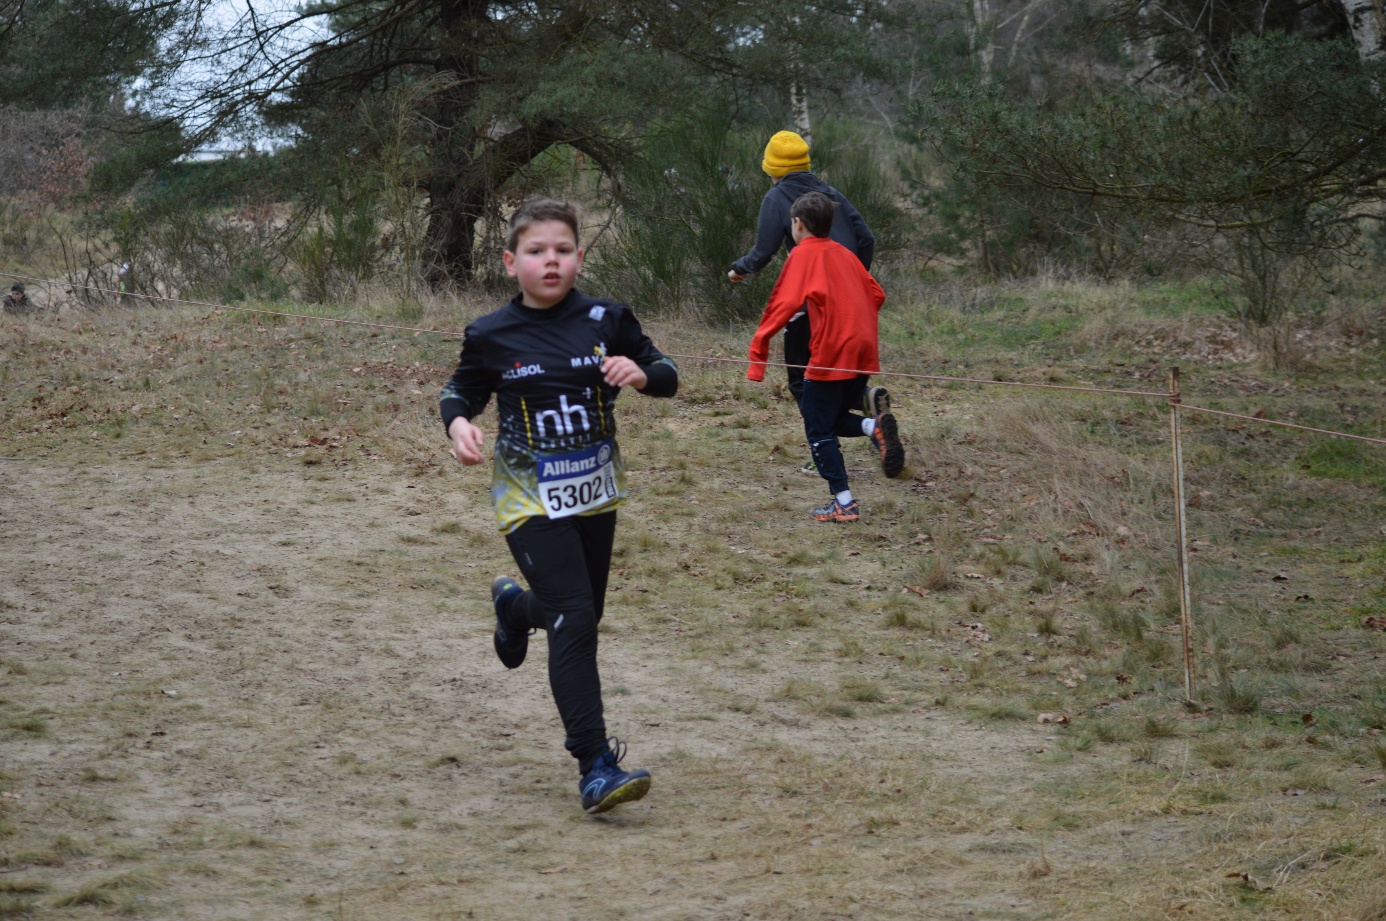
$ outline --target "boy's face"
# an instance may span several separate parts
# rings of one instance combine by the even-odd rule
[[[578,247],[574,233],[567,223],[559,220],[536,221],[521,232],[515,252],[507,250],[503,253],[503,262],[508,275],[518,280],[522,293],[522,303],[531,308],[546,309],[561,301],[573,287],[583,261],[583,250]]]

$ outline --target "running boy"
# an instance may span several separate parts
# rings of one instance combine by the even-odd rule
[[[473,421],[496,393],[498,412],[491,492],[498,524],[529,589],[502,575],[491,584],[495,621],[494,648],[503,665],[513,670],[524,662],[530,633],[543,628],[548,636],[550,688],[566,730],[566,747],[579,762],[581,806],[591,814],[643,797],[652,783],[648,770],[622,771],[623,743],[606,735],[597,659],[598,633],[611,559],[617,507],[627,495],[623,463],[615,439],[615,407],[620,388],[628,386],[653,397],[672,397],[677,390],[678,371],[643,332],[629,305],[585,295],[573,287],[583,261],[576,208],[565,202],[542,199],[525,202],[510,219],[503,261],[507,273],[518,280],[520,291],[507,305],[468,324],[459,362],[440,399],[440,412],[458,462],[468,465],[482,464],[484,433]]]
[[[795,200],[791,208],[792,233],[797,244],[785,261],[750,346],[749,380],[763,381],[770,340],[800,310],[807,308],[812,335],[800,409],[810,450],[820,475],[827,480],[834,497],[827,505],[809,511],[814,520],[844,522],[860,520],[859,502],[852,496],[838,438],[869,436],[879,451],[885,476],[898,477],[904,469],[904,453],[893,414],[881,410],[873,419],[852,413],[851,408],[862,405],[870,372],[879,371],[877,314],[886,297],[881,287],[850,251],[829,238],[835,207],[833,200],[819,192],[809,192]]]

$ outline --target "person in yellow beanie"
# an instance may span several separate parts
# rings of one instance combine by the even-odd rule
[[[792,172],[810,171],[810,149],[806,141],[799,134],[789,131],[781,131],[772,136],[766,147],[762,167],[765,173],[776,180]]]
[[[733,263],[728,273],[729,281],[737,283],[766,266],[783,246],[787,253],[796,246],[792,228],[791,208],[794,202],[809,192],[820,192],[832,200],[836,207],[829,237],[856,255],[863,267],[869,271],[874,253],[875,238],[862,216],[846,197],[811,172],[810,145],[798,134],[788,130],[775,133],[766,145],[761,168],[771,178],[772,186],[763,198],[758,219],[756,240],[751,250]],[[807,311],[800,311],[784,328],[784,351],[789,389],[797,404],[802,402],[804,371],[810,360],[811,331]],[[883,387],[870,387],[866,395],[865,412],[874,418],[889,409],[889,396]],[[811,459],[800,471],[812,475],[818,475]]]

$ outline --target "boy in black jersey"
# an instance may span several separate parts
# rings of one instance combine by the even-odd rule
[[[472,422],[496,393],[498,416],[491,492],[499,526],[530,589],[524,590],[510,577],[498,577],[490,587],[496,619],[494,649],[507,669],[523,664],[530,632],[543,628],[548,637],[550,686],[566,731],[566,747],[579,762],[581,799],[584,810],[595,814],[644,796],[652,782],[648,770],[624,771],[619,767],[625,745],[606,735],[596,654],[613,542],[617,507],[626,496],[624,468],[615,438],[615,404],[620,388],[629,386],[649,396],[670,397],[677,391],[678,369],[652,343],[627,305],[582,294],[573,287],[582,263],[576,208],[567,203],[543,199],[525,202],[511,218],[503,262],[522,290],[509,304],[467,325],[460,360],[440,399],[440,411],[456,458],[467,466],[483,463],[484,432]]]

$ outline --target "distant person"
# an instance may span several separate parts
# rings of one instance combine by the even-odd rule
[[[863,269],[870,270],[875,248],[875,237],[857,210],[846,197],[811,172],[810,146],[799,134],[782,130],[770,138],[765,150],[761,169],[771,178],[772,186],[763,198],[758,219],[756,240],[750,252],[733,263],[727,277],[737,284],[766,266],[782,247],[791,252],[796,244],[791,231],[791,205],[807,192],[821,192],[835,203],[837,210],[830,237],[857,256]],[[812,336],[808,314],[801,310],[784,329],[784,355],[790,392],[797,404],[802,400],[804,370],[811,358],[810,344]],[[863,404],[868,414],[875,415],[890,408],[888,392],[883,388],[874,386],[867,395],[868,404]],[[805,473],[814,474],[814,463],[811,459],[800,470]]]
[[[11,287],[5,299],[4,308],[6,313],[14,315],[22,315],[30,313],[37,309],[33,302],[28,298],[25,287],[22,283],[16,282]]]
[[[607,737],[597,660],[598,632],[609,575],[618,507],[626,497],[625,470],[615,436],[617,396],[625,386],[651,397],[671,397],[677,392],[678,368],[647,338],[629,305],[586,295],[574,287],[583,260],[576,209],[570,203],[540,199],[524,203],[510,219],[503,260],[507,273],[518,280],[520,293],[499,309],[467,325],[459,361],[440,398],[440,412],[457,461],[470,466],[484,463],[483,432],[474,422],[495,394],[497,403],[491,495],[499,528],[529,588],[504,575],[494,579],[490,592],[496,620],[494,649],[505,668],[519,668],[526,656],[529,633],[542,629],[547,633],[549,682],[566,734],[566,747],[579,764],[581,806],[591,814],[643,797],[652,785],[649,771],[620,769],[625,745]]]
[[[748,379],[763,381],[770,340],[799,310],[807,310],[812,327],[811,363],[807,366],[799,405],[809,446],[819,475],[827,481],[833,498],[824,506],[812,508],[809,515],[817,521],[852,522],[860,519],[859,503],[852,494],[838,439],[842,437],[868,437],[879,451],[884,475],[897,478],[904,469],[904,452],[893,415],[885,410],[868,419],[851,411],[864,403],[870,372],[879,371],[878,313],[886,298],[883,289],[852,253],[829,237],[834,221],[835,202],[822,192],[808,192],[791,205],[791,231],[798,246],[788,254],[750,345]]]

